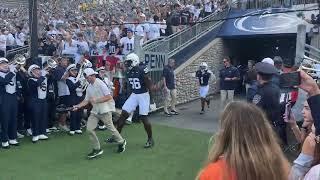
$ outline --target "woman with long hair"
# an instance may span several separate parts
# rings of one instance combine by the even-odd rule
[[[209,153],[207,162],[204,168],[200,172],[197,179],[202,180],[287,180],[289,172],[289,164],[282,152],[275,135],[264,113],[257,107],[252,104],[249,104],[245,102],[231,102],[225,109],[220,120],[220,130],[214,140],[214,143]]]

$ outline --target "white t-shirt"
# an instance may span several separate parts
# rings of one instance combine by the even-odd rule
[[[89,46],[87,42],[85,41],[77,41],[77,44],[83,48],[86,52],[89,52]]]
[[[150,27],[148,36],[149,40],[155,39],[159,37],[160,37],[160,24],[150,24]]]
[[[24,46],[25,38],[25,34],[21,32],[22,33],[16,33],[16,37],[15,35],[16,39],[15,38],[16,41],[17,46]]]
[[[63,44],[62,50],[62,54],[70,54],[74,55],[76,54],[78,50],[77,45],[77,41],[73,40],[72,41],[70,46],[69,42],[64,41]]]
[[[6,41],[7,45],[8,46],[13,46],[15,42],[15,38],[14,37],[10,32],[7,36],[7,43]]]
[[[204,7],[206,13],[207,12],[212,12],[212,2],[208,3],[206,3]]]
[[[7,39],[6,35],[0,35],[0,50],[5,51],[6,51],[6,47],[7,43],[6,45]]]
[[[136,26],[135,29],[135,35],[141,36],[144,37],[145,33],[144,29],[142,24],[140,24]]]
[[[105,46],[107,45],[108,41],[103,41],[105,42],[100,41],[97,43],[97,47],[98,53],[99,55],[103,55],[104,53]]]
[[[124,37],[120,39],[120,45],[123,46],[122,54],[126,55],[133,50],[134,50],[134,38],[133,36],[130,40],[128,37]]]
[[[118,39],[120,36],[120,31],[119,27],[115,27],[115,29],[114,27],[110,33],[109,31],[109,36],[108,36],[110,39],[111,33],[115,34]]]

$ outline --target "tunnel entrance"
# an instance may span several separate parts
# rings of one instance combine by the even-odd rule
[[[238,68],[241,76],[238,87],[235,92],[237,94],[241,96],[245,96],[246,92],[242,82],[243,82],[243,78],[246,73],[248,60],[252,60],[256,62],[260,62],[264,58],[269,57],[273,59],[275,56],[279,56],[283,58],[284,63],[290,63],[290,64],[294,62],[296,41],[296,34],[284,35],[283,34],[279,35],[273,35],[254,36],[232,37],[223,39],[226,55],[230,57],[232,64]]]
[[[237,66],[239,65],[246,66],[248,61],[249,60],[253,60],[257,62],[261,61],[263,58],[268,57],[272,58],[275,56],[280,56],[284,59],[291,61],[293,61],[295,56],[296,34],[283,35],[274,35],[267,36],[269,35],[257,36],[249,36],[233,38],[224,38],[224,45],[226,50],[226,54],[232,59],[233,65]]]

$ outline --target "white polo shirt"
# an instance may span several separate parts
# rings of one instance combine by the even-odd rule
[[[111,91],[103,81],[97,78],[93,84],[89,84],[86,91],[86,95],[85,100],[88,101],[92,98],[98,99],[104,96],[111,95]],[[106,102],[102,103],[100,103],[92,104],[93,107],[91,112],[94,114],[102,114],[110,112],[115,112],[115,103],[113,99],[110,100]]]

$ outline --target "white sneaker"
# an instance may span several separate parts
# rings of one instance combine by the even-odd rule
[[[9,144],[8,141],[6,142],[2,142],[2,148],[9,148]]]
[[[19,142],[15,139],[13,140],[9,140],[9,144],[11,145],[18,146],[19,144]]]
[[[17,137],[20,139],[24,138],[24,135],[19,133],[18,131],[17,133]]]
[[[71,135],[74,135],[75,133],[75,131],[69,131],[70,136]]]
[[[33,136],[32,141],[34,143],[35,143],[39,140],[39,136]]]
[[[52,130],[50,131],[57,131],[58,129],[58,128],[54,126],[48,129]]]
[[[80,130],[75,130],[75,133],[78,134],[82,134],[82,131]]]
[[[98,126],[98,129],[101,130],[105,130],[107,127],[104,125],[100,126]]]
[[[46,129],[46,133],[51,133],[51,130],[50,129]]]
[[[63,125],[59,125],[59,128],[65,131],[70,131],[70,129],[65,125],[61,126]]]
[[[42,134],[40,135],[39,136],[39,140],[47,140],[48,138],[48,136]]]
[[[28,136],[32,136],[32,130],[31,129],[27,129],[27,134]]]

